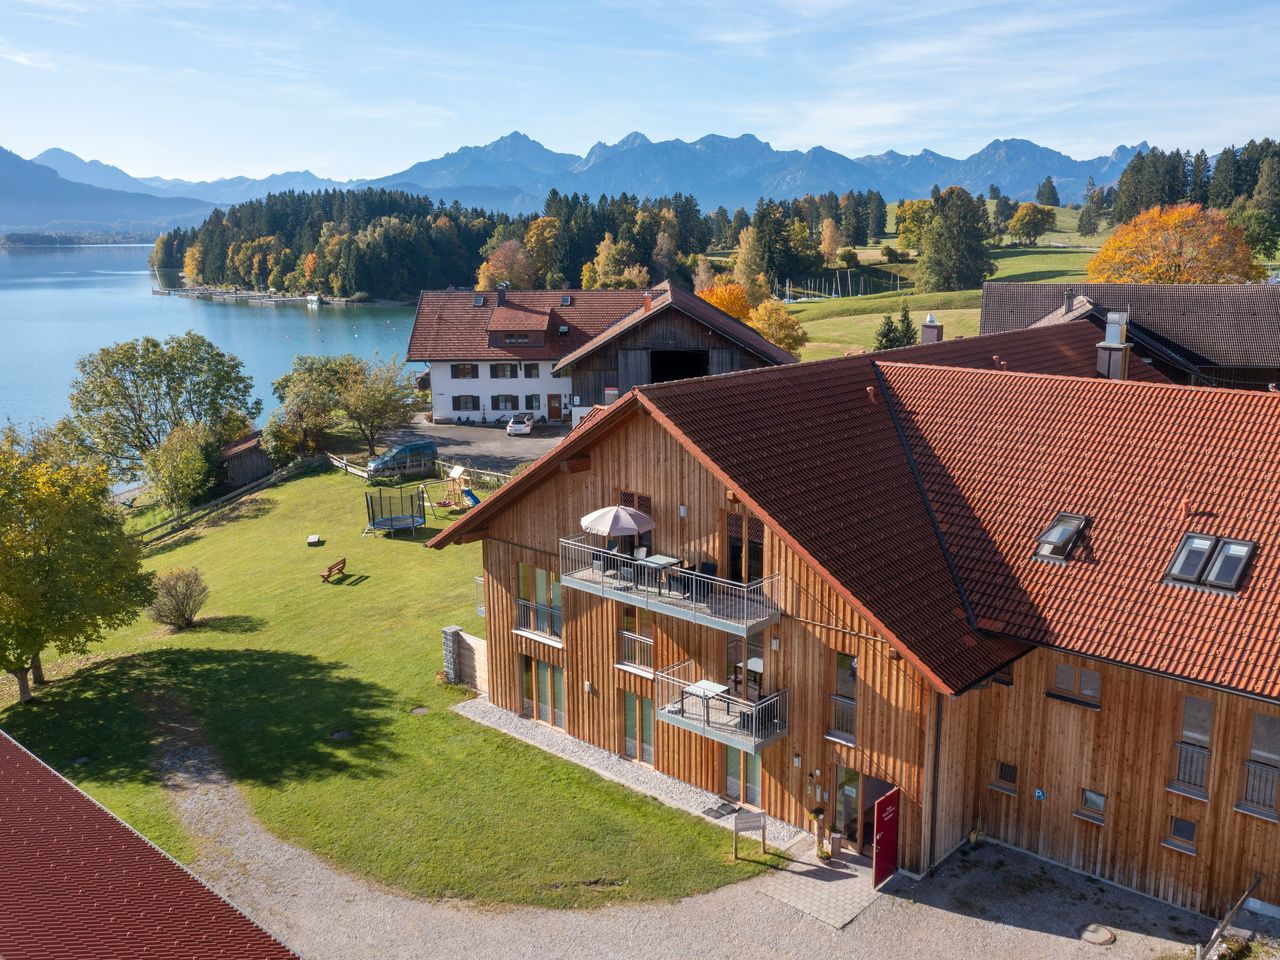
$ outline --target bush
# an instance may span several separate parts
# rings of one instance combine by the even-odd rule
[[[856,248],[847,246],[843,246],[837,249],[836,256],[839,266],[846,268],[857,268],[859,265],[859,260]]]
[[[149,616],[156,622],[181,630],[192,626],[198,613],[208,598],[209,590],[197,568],[186,569],[176,568],[158,576],[155,583],[155,598],[148,610]]]

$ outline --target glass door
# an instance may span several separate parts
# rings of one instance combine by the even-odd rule
[[[730,799],[754,807],[759,807],[761,799],[761,767],[760,758],[750,753],[725,746],[725,796]]]
[[[564,707],[565,703],[564,675],[562,668],[526,656],[522,658],[522,686],[524,714],[563,729],[565,725]]]
[[[860,807],[858,798],[860,776],[858,771],[837,764],[836,773],[836,809],[832,827],[840,831],[853,849],[858,850],[858,832]]]
[[[542,661],[536,661],[536,683],[537,719],[543,722],[550,723],[552,718],[551,707],[551,698],[550,665]]]
[[[652,765],[654,758],[654,708],[652,699],[638,696],[630,692],[624,692],[623,697],[624,719],[624,757]]]

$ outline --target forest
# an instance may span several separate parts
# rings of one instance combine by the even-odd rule
[[[247,288],[361,298],[408,299],[423,289],[482,286],[505,282],[517,287],[639,287],[668,278],[688,286],[708,270],[706,253],[734,250],[745,227],[754,226],[760,238],[764,271],[769,278],[802,274],[822,265],[824,243],[853,248],[886,235],[885,199],[874,191],[776,201],[761,199],[750,215],[744,208],[703,213],[694,197],[682,194],[642,199],[629,195],[591,197],[549,191],[541,216],[518,216],[434,202],[428,197],[397,191],[367,189],[351,191],[287,192],[213,211],[200,226],[170,231],[157,239],[151,260],[154,268],[182,270],[188,284]]]

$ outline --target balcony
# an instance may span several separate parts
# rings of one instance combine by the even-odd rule
[[[1207,799],[1207,781],[1210,751],[1202,746],[1180,741],[1175,743],[1174,770],[1168,789],[1172,792],[1199,799]]]
[[[642,560],[589,544],[586,534],[560,540],[561,586],[587,592],[739,636],[748,636],[777,622],[779,617],[778,595],[781,579],[778,574],[744,584],[692,570],[655,562],[664,559],[656,556]]]
[[[1240,811],[1272,820],[1278,819],[1278,789],[1280,789],[1280,769],[1270,764],[1249,760],[1243,763],[1241,798],[1235,807]]]
[[[831,708],[831,721],[827,734],[828,739],[856,747],[856,700],[850,697],[834,694],[830,696]]]
[[[514,630],[518,633],[557,647],[562,647],[562,615],[560,609],[524,600],[517,600]]]
[[[725,686],[706,679],[697,664],[690,658],[654,673],[654,694],[655,712],[658,719],[752,754],[757,754],[770,743],[786,734],[789,698],[787,690],[772,693],[755,702],[729,695]]]
[[[618,665],[628,667],[638,672],[647,673],[651,678],[653,675],[653,639],[627,630],[619,630],[618,635]]]

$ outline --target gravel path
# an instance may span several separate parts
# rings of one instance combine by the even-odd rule
[[[975,956],[1015,956],[1022,960],[1057,960],[1061,958],[1151,958],[1180,955],[1178,945],[1206,928],[1204,920],[992,845],[949,861],[934,879],[918,883],[897,881],[851,924],[839,932],[760,892],[767,878],[758,878],[675,903],[613,907],[590,911],[555,911],[531,908],[490,909],[415,899],[345,873],[320,858],[275,837],[254,819],[244,797],[221,771],[212,752],[191,728],[171,722],[159,749],[158,769],[180,820],[198,846],[194,872],[308,960],[408,960],[412,958],[542,958],[644,960],[677,954],[705,960],[740,960],[745,956],[827,960],[834,956],[903,960],[939,960]],[[1080,928],[1094,920],[1115,929],[1119,942],[1106,949],[1079,941]]]

